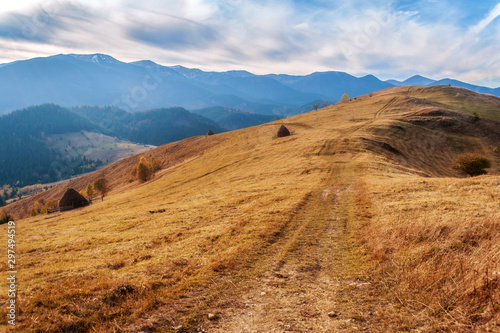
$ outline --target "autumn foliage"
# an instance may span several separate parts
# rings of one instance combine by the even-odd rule
[[[489,160],[475,153],[469,154],[463,154],[457,157],[454,163],[453,168],[461,171],[471,176],[476,176],[481,175],[487,173],[485,169],[491,167],[491,164]]]
[[[103,177],[96,179],[94,182],[93,188],[98,191],[101,195],[101,196],[102,201],[104,197],[109,191],[109,186],[108,181],[106,178]]]
[[[159,164],[156,160],[154,156],[150,157],[150,159],[149,160],[142,156],[137,166],[132,170],[131,174],[135,177],[141,182],[144,182],[153,178],[154,177],[154,173],[159,169]]]

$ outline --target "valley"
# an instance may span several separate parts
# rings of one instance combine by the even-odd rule
[[[50,135],[46,140],[51,147],[61,153],[63,157],[70,158],[77,156],[84,156],[86,159],[103,161],[107,164],[112,163],[126,157],[141,153],[155,147],[151,145],[139,145],[102,134],[93,132],[82,131],[78,132]]]

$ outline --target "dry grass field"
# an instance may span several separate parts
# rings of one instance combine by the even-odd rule
[[[18,332],[235,332],[250,331],[375,332],[496,331],[500,330],[500,124],[490,119],[500,115],[499,99],[451,87],[397,87],[273,123],[208,137],[198,137],[150,150],[163,166],[153,180],[141,184],[130,179],[130,171],[141,156],[130,157],[72,184],[77,190],[101,174],[110,179],[113,190],[103,201],[95,201],[91,206],[68,212],[16,220],[19,294]],[[493,162],[486,176],[465,177],[452,168],[454,157],[465,152],[478,152]],[[56,197],[64,190],[56,187],[29,200]],[[6,208],[20,216],[30,201],[20,202]],[[284,139],[273,137],[282,123],[293,133]],[[0,303],[6,302],[6,285],[1,284]],[[6,307],[0,307],[1,323],[6,324]],[[7,233],[5,224],[2,235],[4,245]],[[480,120],[469,114],[476,112]]]

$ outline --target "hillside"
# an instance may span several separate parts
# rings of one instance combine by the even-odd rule
[[[500,99],[446,86],[391,88],[312,112],[245,129],[210,136],[195,137],[156,148],[146,153],[161,161],[162,168],[153,180],[142,184],[130,180],[130,170],[139,162],[139,155],[125,159],[99,171],[6,207],[19,215],[36,200],[57,198],[70,186],[80,190],[89,181],[103,175],[111,181],[112,194],[86,208],[16,221],[16,237],[23,310],[17,323],[20,330],[100,332],[175,331],[195,332],[286,331],[460,331],[496,331],[500,322],[500,245],[500,152],[500,122],[488,118],[498,117]],[[478,152],[493,162],[487,175],[470,178],[451,168],[455,157],[464,152]],[[279,139],[274,136],[282,123],[289,128],[293,135]],[[1,285],[0,295],[6,295],[6,285]],[[5,319],[5,306],[0,312]]]
[[[0,138],[3,143],[0,147],[0,169],[0,185],[8,184],[12,186],[54,182],[94,170],[104,164],[108,164],[126,156],[147,150],[153,145],[159,145],[183,139],[192,136],[205,134],[209,130],[218,133],[226,130],[211,120],[181,108],[164,108],[132,113],[113,107],[80,106],[69,109],[52,104],[44,104],[16,111],[0,117]],[[238,123],[243,126],[253,125],[252,119],[244,119]],[[231,125],[231,120],[225,122]]]
[[[47,138],[52,135],[83,131],[91,131],[96,128],[93,123],[68,110],[55,105],[42,105],[21,110],[0,117],[0,163],[0,185],[8,184],[13,185],[20,183],[26,185],[49,182],[67,178],[73,175],[95,170],[103,162],[94,160],[84,160],[81,154],[67,156],[47,143]]]
[[[234,130],[252,126],[254,126],[273,121],[280,119],[281,117],[274,115],[262,115],[225,107],[213,107],[201,109],[191,111],[212,120],[227,130]]]

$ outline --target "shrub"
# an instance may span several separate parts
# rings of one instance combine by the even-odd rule
[[[32,206],[30,209],[30,216],[32,216],[32,217],[37,215],[38,213],[36,207]]]
[[[54,208],[58,207],[59,203],[60,202],[56,199],[50,199],[45,205],[42,210],[42,212],[47,213],[48,213],[50,209],[54,209]]]
[[[46,210],[43,210],[44,204],[44,203],[41,199],[41,204],[39,201],[35,201],[34,205],[30,207],[30,216],[35,216],[43,212],[46,213]]]
[[[51,199],[47,202],[46,206],[49,208],[55,208],[57,207],[59,203],[58,199],[57,199],[53,198],[55,199]]]
[[[476,176],[481,175],[487,173],[485,169],[490,167],[491,165],[490,161],[484,157],[474,153],[469,154],[463,154],[457,157],[452,168],[460,170],[465,173],[471,176]]]
[[[13,216],[4,209],[3,209],[1,213],[0,214],[0,224],[9,223],[7,222],[12,221],[14,220]]]

